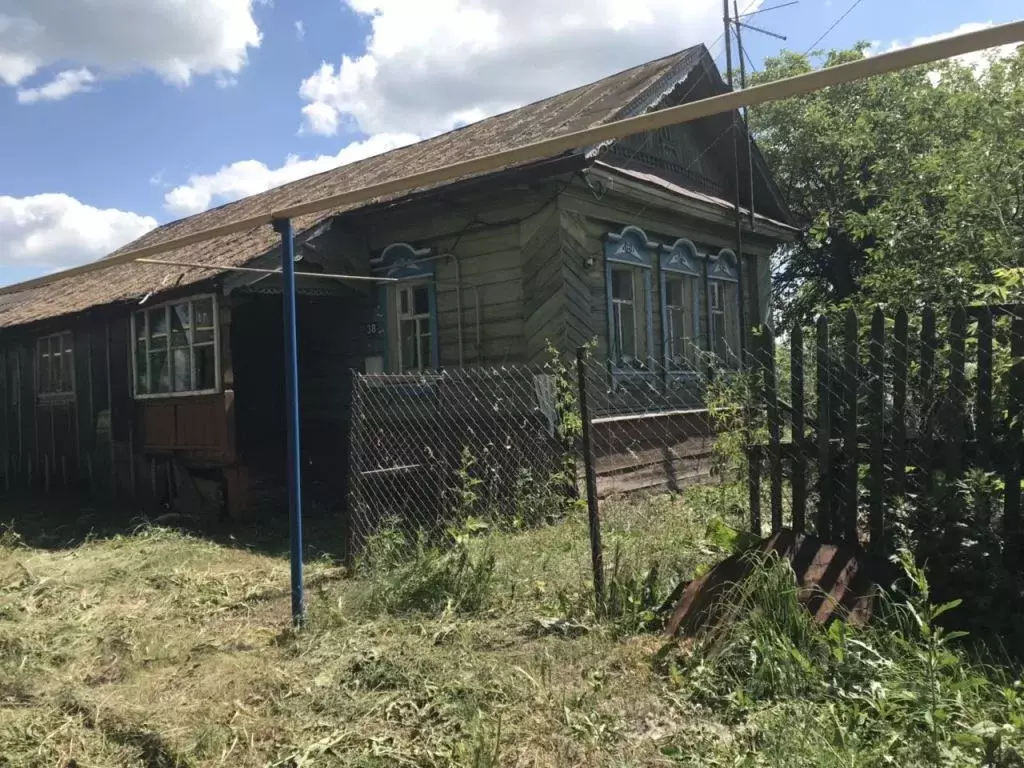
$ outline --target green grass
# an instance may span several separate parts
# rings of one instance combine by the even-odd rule
[[[152,526],[66,546],[26,547],[15,524],[0,535],[0,766],[334,766],[963,765],[982,765],[987,749],[993,765],[1009,766],[1024,727],[1024,709],[1009,673],[967,664],[951,644],[926,638],[904,609],[886,630],[836,634],[813,626],[795,609],[787,573],[772,568],[736,602],[747,607],[727,634],[669,645],[651,629],[652,607],[677,580],[722,557],[721,534],[707,528],[711,514],[730,505],[721,492],[698,489],[688,495],[602,505],[611,601],[599,620],[592,603],[585,514],[550,527],[465,537],[453,550],[375,541],[375,555],[350,575],[326,556],[307,563],[308,624],[298,633],[289,628],[288,564],[285,558]]]

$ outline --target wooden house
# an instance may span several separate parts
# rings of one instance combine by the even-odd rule
[[[613,376],[628,379],[650,359],[685,377],[699,348],[734,357],[745,329],[768,313],[771,251],[795,234],[788,211],[756,147],[741,136],[734,163],[733,116],[728,113],[436,187],[296,219],[301,418],[308,476],[337,483],[345,474],[351,371],[400,371],[541,361],[549,341],[564,350],[594,339]],[[279,239],[269,226],[196,244],[159,257],[176,265],[121,265],[0,296],[0,470],[7,485],[89,485],[121,496],[158,491],[171,471],[221,483],[233,513],[249,507],[253,488],[281,481],[284,446],[281,291],[277,276],[229,268],[274,268],[279,262]],[[138,247],[307,201],[725,91],[725,85],[705,47],[698,46],[558,95],[415,144],[294,182],[157,228],[127,247]],[[736,252],[734,195],[737,182],[744,200],[743,253]],[[325,273],[391,277],[397,282],[346,281],[318,278]]]

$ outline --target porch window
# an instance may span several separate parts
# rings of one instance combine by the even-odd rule
[[[132,319],[135,395],[139,397],[187,394],[213,393],[219,390],[218,328],[215,297],[208,296],[170,303],[136,312]]]
[[[436,341],[433,329],[434,325],[432,307],[434,303],[434,291],[432,283],[423,281],[403,285],[399,285],[396,290],[398,341],[398,370],[402,372],[423,371],[436,367]]]
[[[62,332],[37,339],[37,361],[36,370],[37,394],[46,397],[70,396],[74,394],[74,363],[73,336],[71,332]]]

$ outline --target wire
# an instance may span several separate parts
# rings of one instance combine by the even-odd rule
[[[733,132],[734,126],[730,120],[730,125],[722,131],[714,138],[694,157],[687,162],[683,170],[685,176],[695,171],[696,167],[705,156],[726,136]],[[632,150],[622,149],[632,153],[628,155],[624,152],[620,156],[625,162],[625,169],[629,170],[631,165],[637,169],[643,170],[639,157],[648,147],[653,138],[653,132],[647,132],[640,147]],[[708,71],[704,69],[678,102],[683,104],[708,75]],[[710,52],[725,38],[725,29],[718,36],[708,47],[712,60],[717,64],[717,58],[724,52],[724,48],[717,53]],[[644,215],[651,204],[644,201],[635,211],[634,218],[638,218]],[[739,15],[743,17],[759,0],[751,0]],[[698,169],[696,172],[707,182],[706,178]]]
[[[854,0],[850,7],[823,33],[808,48],[804,53],[806,57],[845,19],[863,0]]]

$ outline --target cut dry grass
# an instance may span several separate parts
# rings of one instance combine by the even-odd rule
[[[511,765],[646,765],[659,760],[659,739],[690,727],[690,718],[662,695],[663,682],[648,662],[658,640],[648,635],[625,640],[598,624],[582,609],[568,622],[561,607],[589,591],[589,551],[583,518],[555,526],[470,540],[467,547],[475,558],[485,546],[495,558],[487,598],[463,609],[442,600],[395,606],[381,600],[395,572],[375,570],[350,577],[328,559],[307,563],[308,624],[299,632],[290,631],[287,560],[157,527],[55,550],[26,547],[9,534],[0,555],[0,766]],[[692,549],[701,529],[696,514],[679,500],[665,500],[643,520]],[[626,508],[609,505],[607,535],[627,541],[657,540],[651,529],[642,534]],[[415,562],[402,577],[416,578]]]
[[[865,642],[884,656],[890,647],[870,636],[852,640],[823,637],[799,616],[776,620],[793,602],[776,588],[768,612],[750,612],[716,657],[699,646],[684,652],[646,631],[654,592],[662,594],[681,576],[724,555],[706,531],[709,505],[721,496],[700,489],[687,496],[602,505],[614,608],[599,622],[590,598],[589,548],[583,514],[550,527],[468,538],[452,552],[416,546],[385,566],[371,564],[350,575],[326,556],[307,563],[308,623],[300,632],[290,630],[287,559],[158,527],[47,549],[24,545],[14,525],[0,538],[0,766],[140,766],[424,766],[873,765],[893,732],[869,675],[895,695],[902,676],[885,664],[860,680],[835,681],[836,662],[820,666],[808,648],[855,649]],[[1003,742],[1016,744],[1024,724],[1024,705],[1007,700],[1005,716],[991,708],[1001,686],[972,673],[966,677],[985,690],[967,701],[985,703],[984,717],[956,716],[1004,730]],[[891,660],[914,657],[907,680],[920,678],[922,643],[892,644]],[[860,723],[841,721],[859,712]]]

